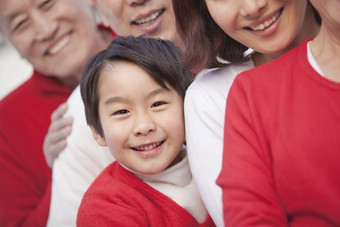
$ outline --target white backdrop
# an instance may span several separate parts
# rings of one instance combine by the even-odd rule
[[[7,42],[3,38],[0,32],[0,99],[1,99],[10,92],[21,84],[31,76],[32,72],[32,67],[26,60],[22,59],[15,49]]]

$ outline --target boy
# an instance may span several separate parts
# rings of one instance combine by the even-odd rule
[[[100,226],[104,225],[117,226],[199,226],[199,225],[214,226],[203,204],[191,175],[184,147],[184,139],[183,99],[187,88],[193,79],[192,74],[182,68],[178,60],[179,52],[171,42],[141,37],[122,37],[114,40],[107,50],[101,52],[91,59],[84,68],[80,88],[85,107],[86,119],[98,144],[102,146],[107,146],[117,161],[106,168],[96,179],[85,194],[78,212],[77,225],[82,226]]]
[[[60,111],[54,112],[48,135],[46,136],[44,146],[47,159],[59,156],[53,163],[53,173],[52,194],[50,212],[48,223],[48,227],[56,227],[76,224],[77,211],[84,193],[92,182],[99,174],[102,170],[114,161],[112,156],[106,147],[101,147],[94,141],[91,131],[86,123],[84,111],[78,111],[84,109],[78,86],[67,101],[67,113],[64,105]],[[111,27],[118,36],[126,36],[131,35],[136,36],[144,34],[148,37],[159,38],[173,41],[176,45],[180,46],[181,42],[176,31],[176,25],[171,0],[153,0],[143,1],[137,0],[133,1],[119,0],[91,0],[90,2],[94,4],[102,17],[102,21]],[[58,155],[62,149],[61,156]],[[103,151],[98,152],[99,149]]]

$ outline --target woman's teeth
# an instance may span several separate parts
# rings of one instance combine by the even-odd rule
[[[67,44],[70,39],[70,35],[67,35],[59,41],[48,50],[48,53],[52,55],[56,54],[57,53]]]
[[[259,25],[255,27],[251,27],[252,30],[257,31],[261,31],[269,27],[274,23],[276,22],[280,15],[280,12],[274,16],[270,19]]]
[[[138,151],[141,151],[150,150],[154,148],[159,146],[162,142],[158,142],[158,143],[151,144],[151,145],[137,147],[133,148]]]
[[[154,20],[160,16],[163,12],[163,10],[159,10],[161,11],[158,11],[152,14],[151,15],[141,19],[134,21],[135,24],[140,25],[145,25],[145,24],[153,22]]]

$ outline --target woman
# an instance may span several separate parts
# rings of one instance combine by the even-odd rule
[[[338,14],[340,10],[340,2],[336,0],[329,0],[323,1],[311,0],[312,5],[318,10],[322,19],[322,25],[319,33],[313,40],[307,40],[289,52],[267,64],[240,74],[235,80],[229,94],[226,110],[226,124],[224,142],[223,168],[217,182],[223,188],[224,218],[227,225],[234,226],[252,226],[260,224],[268,226],[340,226],[339,212],[340,208],[340,172],[338,167],[340,160],[340,142],[339,138],[340,116],[338,107],[340,103],[340,79],[339,75],[340,47],[340,22]]]
[[[51,192],[51,170],[46,164],[42,148],[43,141],[49,126],[52,111],[65,101],[79,82],[82,67],[90,56],[105,48],[113,38],[110,31],[103,29],[98,29],[92,9],[88,3],[82,0],[48,0],[44,1],[32,0],[26,1],[14,0],[2,0],[0,4],[0,25],[3,33],[18,51],[22,57],[26,59],[33,65],[34,69],[32,77],[22,85],[11,93],[0,102],[0,175],[1,182],[0,193],[0,226],[46,226],[49,208]]]
[[[173,0],[173,6],[180,34],[186,48],[185,64],[189,67],[199,70],[205,67],[211,68],[225,66],[211,71],[195,80],[186,93],[185,105],[186,135],[189,161],[193,175],[206,206],[215,223],[219,226],[223,226],[222,201],[222,191],[215,182],[222,167],[223,137],[225,105],[228,92],[235,76],[239,73],[270,61],[283,54],[306,39],[315,36],[319,30],[319,26],[313,10],[308,1],[278,0],[224,0],[220,1],[208,0],[200,0],[198,4],[193,0],[184,1],[178,0]],[[250,55],[243,55],[249,47],[255,51]],[[234,64],[228,64],[220,59],[228,61]]]

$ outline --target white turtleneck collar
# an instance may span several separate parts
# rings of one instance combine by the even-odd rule
[[[150,186],[162,193],[170,198],[190,213],[199,223],[203,223],[206,219],[208,214],[206,209],[204,205],[192,176],[189,165],[188,160],[187,154],[185,145],[183,146],[180,153],[182,160],[178,163],[170,167],[159,173],[149,175],[138,173],[122,165],[126,169],[135,175],[146,183]]]

